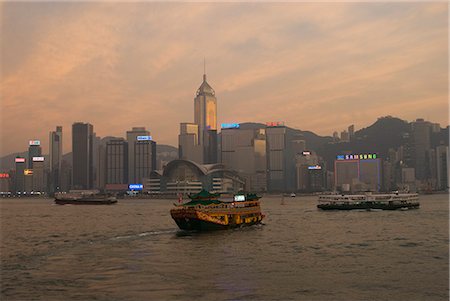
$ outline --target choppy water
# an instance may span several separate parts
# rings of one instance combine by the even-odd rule
[[[172,200],[123,200],[115,206],[54,206],[51,199],[0,199],[1,217],[1,300],[295,300],[449,300],[449,224],[448,195],[421,196],[421,208],[417,210],[368,212],[364,211],[336,212],[317,211],[315,197],[286,198],[283,206],[277,197],[262,198],[262,207],[267,216],[264,225],[234,230],[204,233],[180,233],[169,214]]]

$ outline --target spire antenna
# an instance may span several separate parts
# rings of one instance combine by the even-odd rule
[[[204,56],[204,68],[203,81],[206,81],[206,59]]]

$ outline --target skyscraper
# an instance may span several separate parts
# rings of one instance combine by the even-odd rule
[[[128,184],[128,143],[122,138],[118,138],[110,140],[106,144],[106,167],[106,178],[105,180],[106,184]]]
[[[57,126],[55,131],[51,131],[49,135],[49,147],[50,161],[49,165],[50,171],[50,179],[51,183],[50,188],[52,192],[59,191],[61,184],[61,168],[63,149],[62,130],[62,126]]]
[[[179,146],[179,159],[191,160],[195,162],[201,162],[203,159],[203,149],[200,144],[199,137],[199,129],[197,124],[193,123],[180,123]]]
[[[421,180],[426,180],[429,176],[429,151],[431,147],[431,130],[432,128],[431,123],[424,121],[424,119],[418,119],[412,123],[413,144],[414,150],[414,165],[416,173],[416,179]]]
[[[22,157],[16,157],[15,160],[15,179],[14,184],[16,193],[19,192],[21,193],[25,191],[25,180],[24,173],[26,166],[26,159]]]
[[[40,145],[41,144],[40,140],[31,140],[29,141],[28,158],[28,168],[31,169],[33,168],[33,157],[40,157],[42,154],[42,149]]]
[[[150,172],[148,170],[152,170],[156,168],[156,143],[153,141],[149,131],[146,130],[145,127],[133,127],[131,131],[127,131],[128,155],[128,183],[131,184],[141,183],[142,175],[146,175],[143,177],[148,177]],[[150,149],[145,149],[144,144],[150,145]],[[150,158],[143,158],[144,155],[155,156]],[[135,150],[137,146],[139,146],[139,150]],[[139,154],[139,158],[135,157]],[[148,174],[144,174],[147,170]]]
[[[93,153],[93,124],[77,122],[72,125],[72,151],[73,155],[72,174],[72,189],[92,189],[93,187],[94,176]]]
[[[266,191],[267,187],[266,174],[266,144],[265,129],[240,129],[238,124],[223,124],[221,134],[221,156],[222,162],[226,167],[236,171],[246,180],[246,190],[253,191]]]
[[[215,96],[215,92],[206,80],[206,74],[204,74],[202,83],[198,89],[194,101],[194,123],[182,123],[180,126],[179,145],[181,150],[180,154],[180,158],[191,160],[203,164],[217,163],[217,100]],[[196,146],[192,139],[192,130],[196,124],[198,128],[197,130],[198,148],[192,146]]]
[[[295,179],[296,175],[296,170],[295,159],[296,151],[300,145],[297,141],[301,141],[295,135],[293,130],[285,126],[283,122],[269,122],[266,124],[267,154],[267,185],[268,191],[277,192],[292,192],[296,190],[296,183]]]

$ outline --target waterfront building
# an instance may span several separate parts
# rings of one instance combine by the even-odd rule
[[[128,184],[142,184],[143,179],[149,177],[151,172],[156,168],[156,143],[150,135],[150,132],[145,129],[145,127],[133,127],[131,131],[127,131],[128,157]]]
[[[335,188],[342,191],[363,191],[367,190],[379,192],[382,184],[381,177],[381,161],[377,154],[347,154],[345,155],[338,155],[334,163],[335,167]]]
[[[35,192],[45,192],[46,188],[46,180],[44,166],[44,157],[40,156],[41,157],[34,157],[32,158],[33,162],[32,177],[32,191]]]
[[[15,192],[17,193],[21,193],[25,191],[25,181],[24,172],[27,166],[26,163],[26,158],[20,157],[16,157],[15,160],[15,177],[14,184]]]
[[[12,173],[10,172],[6,172],[2,171],[1,173],[0,171],[0,194],[3,195],[10,194],[12,191],[12,185],[11,181],[12,177]]]
[[[326,189],[326,170],[324,162],[318,157],[316,153],[312,151],[307,151],[305,150],[301,152],[296,154],[296,191],[308,192],[321,191]]]
[[[93,125],[86,123],[77,122],[72,125],[72,154],[73,158],[72,169],[72,189],[80,189],[84,190],[93,189],[94,183],[94,155],[93,144],[94,140]]]
[[[105,182],[106,188],[110,184],[128,184],[128,144],[126,140],[122,138],[117,138],[111,140],[106,143],[105,154],[106,159],[105,162],[106,177]]]
[[[25,169],[24,172],[24,190],[23,192],[30,195],[33,190],[33,170],[31,169]]]
[[[201,164],[191,161],[178,159],[170,162],[165,166],[163,170],[153,171],[149,179],[144,180],[144,190],[149,193],[165,193],[174,195],[181,193],[185,195],[189,193],[194,193],[204,189],[210,191],[231,193],[235,193],[244,189],[245,181],[237,172],[227,168],[222,164]]]
[[[221,139],[221,157],[222,163],[227,168],[235,171],[246,180],[246,185],[245,189],[248,191],[267,191],[267,183],[266,168],[267,164],[266,151],[266,142],[265,129],[241,129],[238,124],[222,124]]]
[[[50,192],[60,191],[61,181],[61,168],[63,149],[63,145],[62,126],[57,126],[55,131],[51,131],[49,135],[49,154],[50,160],[49,158],[50,180]]]
[[[436,147],[436,159],[437,181],[437,189],[442,190],[446,190],[450,187],[449,174],[450,170],[449,153],[449,147],[445,145],[441,145]]]
[[[39,140],[31,140],[29,141],[28,156],[28,164],[27,168],[30,169],[34,168],[33,167],[33,162],[32,158],[35,157],[40,157],[42,154],[41,141]]]
[[[202,83],[198,89],[194,101],[194,123],[181,123],[180,126],[179,145],[180,151],[180,158],[191,160],[203,164],[210,164],[217,163],[217,100],[215,94],[215,92],[206,80],[206,74],[204,74]]]
[[[295,141],[299,141],[295,135],[293,130],[285,126],[283,122],[268,122],[266,125],[266,140],[267,168],[267,189],[271,192],[292,192],[296,190],[296,175],[295,154],[296,156],[295,146],[301,146]]]

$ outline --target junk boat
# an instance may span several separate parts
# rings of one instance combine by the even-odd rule
[[[71,204],[72,205],[109,205],[118,203],[116,197],[108,194],[104,194],[91,192],[71,192],[67,193],[55,193],[55,203],[59,205]]]
[[[234,195],[232,200],[219,200],[220,193],[211,193],[205,190],[195,194],[189,194],[190,201],[183,204],[173,204],[176,206],[170,210],[170,214],[180,229],[185,230],[196,230],[201,231],[227,229],[257,224],[261,222],[264,216],[261,212],[260,205],[260,197],[255,194],[245,194]]]
[[[358,209],[369,210],[374,209],[378,210],[415,209],[419,208],[420,204],[418,200],[418,194],[412,193],[372,194],[368,193],[363,195],[359,194],[353,195],[323,195],[319,196],[317,208],[325,210],[351,210]]]

